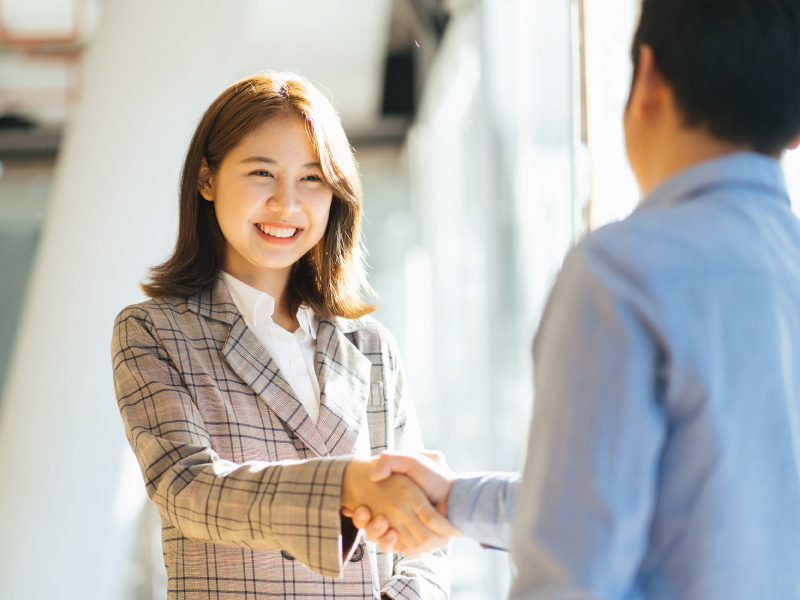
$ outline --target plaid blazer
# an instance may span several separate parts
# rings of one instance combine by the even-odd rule
[[[449,565],[444,551],[412,558],[383,554],[340,515],[341,478],[360,431],[367,427],[373,455],[384,449],[422,449],[420,432],[393,339],[373,318],[319,320],[316,363],[321,391],[319,423],[314,425],[265,348],[249,329],[219,277],[209,289],[196,296],[159,298],[125,308],[115,320],[112,348],[115,389],[128,440],[140,464],[149,498],[157,505],[162,519],[162,540],[170,600],[253,598],[377,598],[383,593],[398,599],[446,599],[449,593]]]

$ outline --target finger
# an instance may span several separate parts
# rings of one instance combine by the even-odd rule
[[[428,548],[424,540],[426,536],[419,533],[416,533],[423,539],[418,539],[405,524],[398,524],[395,528],[398,534],[398,544],[404,549],[403,553],[411,556],[415,556],[423,552]]]
[[[380,515],[369,522],[366,528],[367,537],[372,540],[376,540],[384,536],[390,529],[390,524],[387,518],[382,515]]]
[[[379,482],[389,478],[392,474],[393,470],[391,460],[387,454],[381,454],[375,463],[370,473],[369,479],[373,482]]]
[[[443,452],[432,450],[412,453],[392,452],[385,451],[381,453],[379,460],[381,474],[386,474],[389,467],[393,473],[406,475],[421,484],[432,478],[444,478],[449,471]]]
[[[379,457],[374,466],[370,475],[370,480],[374,482],[382,481],[388,478],[393,473],[406,474],[412,470],[418,463],[419,459],[410,455],[397,453],[383,452]]]
[[[392,554],[398,551],[396,544],[400,542],[388,543],[379,542],[378,544],[382,552],[386,554]]]
[[[456,537],[463,537],[463,533],[458,529],[445,517],[438,512],[429,502],[426,506],[422,506],[416,514],[420,521],[432,532],[440,538],[445,539]]]
[[[360,506],[355,509],[355,511],[351,511],[351,517],[355,526],[360,529],[366,529],[372,519],[372,514],[369,508],[365,506]]]
[[[394,549],[399,541],[399,536],[397,532],[393,529],[389,529],[386,534],[376,539],[381,548],[385,552],[384,548],[387,547]]]
[[[341,510],[341,514],[346,517],[353,518],[355,512],[348,508],[342,506]],[[358,525],[355,526],[358,527]]]
[[[446,465],[445,456],[443,452],[435,450],[425,450],[419,453],[440,465]]]
[[[410,550],[416,553],[420,553],[438,547],[446,547],[449,543],[449,536],[442,537],[427,527],[419,518],[419,514],[435,510],[424,496],[420,494],[416,498],[411,505],[413,514],[409,515],[404,515],[403,522],[404,528],[413,539],[413,542],[403,537],[403,532],[401,531],[400,541]],[[448,529],[441,523],[437,521],[437,526]]]
[[[373,540],[380,548],[383,553],[390,554],[397,551],[397,546],[399,543],[399,534],[393,529],[389,529],[385,535]]]

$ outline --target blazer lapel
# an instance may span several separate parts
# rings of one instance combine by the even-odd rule
[[[197,313],[229,323],[230,329],[223,347],[223,354],[230,366],[236,373],[303,442],[318,456],[329,456],[328,450],[321,435],[310,419],[305,409],[296,397],[291,387],[281,375],[275,362],[254,334],[249,328],[233,302],[222,278],[218,276],[209,294],[203,294],[196,297]]]
[[[321,394],[320,416],[317,427],[331,455],[337,456],[353,453],[359,432],[364,423],[369,395],[371,362],[352,344],[343,331],[333,320],[320,319],[317,337],[317,363]]]

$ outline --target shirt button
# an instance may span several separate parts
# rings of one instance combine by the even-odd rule
[[[289,365],[292,370],[296,370],[297,368],[297,362],[293,360],[291,361],[290,361]]]
[[[355,549],[354,553],[350,559],[351,562],[358,562],[362,559],[364,552],[364,548],[360,545],[358,545]]]

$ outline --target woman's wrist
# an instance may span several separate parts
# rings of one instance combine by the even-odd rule
[[[345,467],[342,480],[341,493],[341,507],[353,510],[364,503],[365,499],[360,492],[363,482],[367,481],[369,477],[370,467],[369,462],[361,459],[352,458]]]

